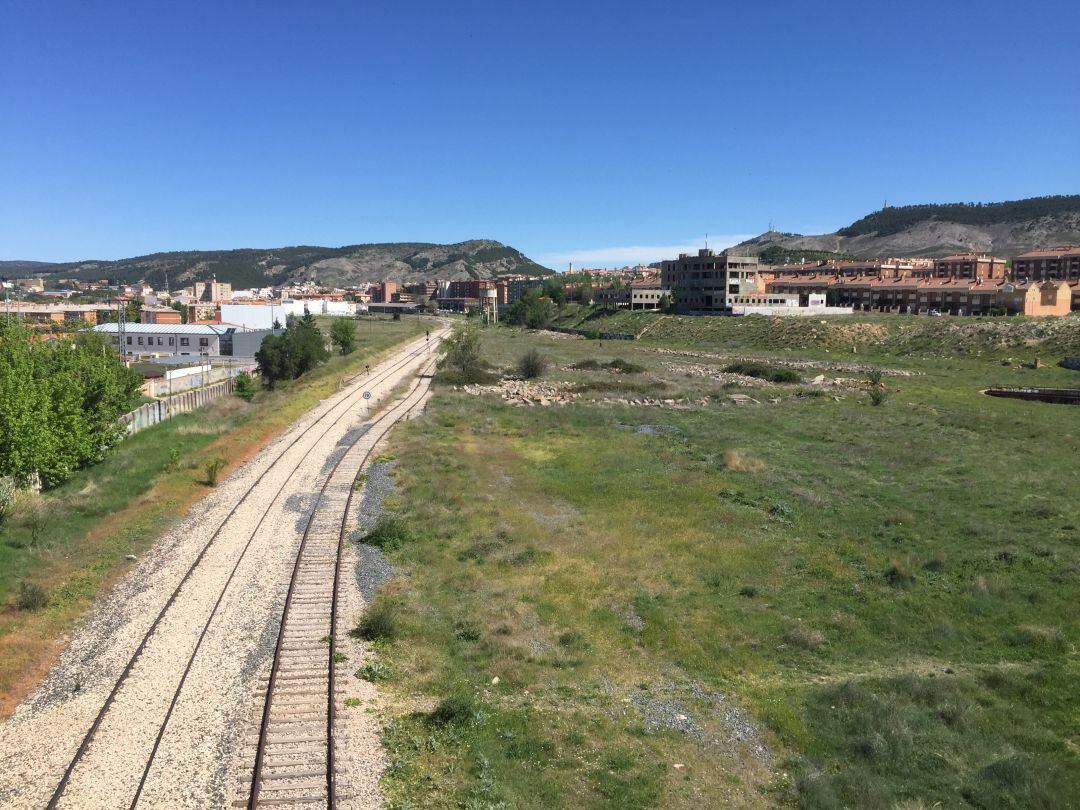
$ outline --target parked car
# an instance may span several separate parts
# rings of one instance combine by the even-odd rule
[[[943,316],[939,309],[930,309],[927,314],[930,316],[934,316],[938,317]]]

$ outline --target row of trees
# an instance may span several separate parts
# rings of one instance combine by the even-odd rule
[[[519,299],[507,307],[502,317],[509,324],[539,329],[548,327],[560,308],[570,302],[564,287],[567,277],[552,277],[544,280],[540,287],[530,287],[525,290]],[[575,274],[573,281],[579,284],[575,299],[579,303],[588,305],[592,298],[591,274]]]
[[[323,335],[313,315],[306,312],[301,318],[290,318],[287,327],[281,335],[273,334],[266,337],[255,355],[262,378],[267,388],[273,389],[278,381],[295,379],[326,361],[330,355]],[[331,323],[330,340],[339,354],[343,356],[350,354],[357,348],[356,328],[357,323],[353,318],[339,317]],[[275,331],[280,328],[280,324],[275,323]]]
[[[273,389],[279,381],[295,379],[326,361],[329,357],[324,338],[313,315],[305,313],[302,317],[291,319],[284,333],[265,336],[255,356],[262,379],[267,388]]]
[[[78,469],[100,461],[126,433],[120,417],[135,405],[142,376],[120,364],[114,345],[104,336],[87,330],[45,343],[14,318],[0,319],[0,475],[14,479],[20,485],[40,484],[46,487],[58,485]]]

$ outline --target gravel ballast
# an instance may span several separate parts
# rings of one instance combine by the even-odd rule
[[[370,389],[375,403],[431,359],[425,351],[377,385],[370,381],[426,342],[421,338],[319,404],[201,500],[177,526],[160,539],[131,572],[108,594],[75,632],[61,658],[35,693],[0,728],[0,805],[6,808],[44,807],[133,652],[198,555],[234,507],[236,511],[210,546],[151,636],[67,785],[60,807],[128,807],[186,666],[192,663],[147,776],[141,807],[224,807],[233,791],[233,770],[259,673],[267,667],[297,544],[324,473],[360,429],[368,410],[359,394]]]

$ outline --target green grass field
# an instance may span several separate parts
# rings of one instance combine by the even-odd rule
[[[205,466],[218,457],[227,461],[221,476],[321,399],[337,389],[344,375],[353,374],[400,342],[424,331],[424,323],[377,319],[357,324],[358,350],[345,358],[337,356],[305,377],[271,391],[261,391],[250,404],[231,396],[143,431],[122,442],[102,464],[80,471],[61,486],[37,496],[23,498],[18,511],[0,528],[0,715],[5,714],[47,666],[56,639],[89,607],[98,592],[129,565],[125,555],[140,552],[175,521],[205,490]],[[29,585],[42,588],[48,603],[35,610],[22,609],[19,597]]]
[[[1064,318],[942,317],[862,314],[851,316],[765,318],[758,316],[725,318],[664,315],[646,311],[607,313],[573,304],[563,309],[558,326],[641,335],[645,344],[717,349],[812,354],[858,353],[870,356],[920,358],[936,360],[958,357],[1000,359],[1015,356],[1030,359],[1041,354],[1043,361],[1067,355],[1080,355],[1080,312]]]
[[[392,763],[384,782],[393,807],[980,807],[1066,807],[1080,803],[1078,620],[1080,589],[1080,409],[992,398],[978,392],[991,384],[1080,386],[1080,372],[1002,364],[1004,349],[939,359],[880,346],[855,358],[806,346],[793,353],[828,363],[871,357],[883,367],[918,372],[918,376],[885,376],[885,404],[874,406],[865,380],[815,393],[806,383],[815,375],[861,377],[823,367],[801,369],[803,383],[727,382],[686,372],[690,364],[721,372],[730,359],[666,354],[656,349],[697,347],[693,335],[632,343],[583,341],[498,329],[485,332],[487,358],[504,369],[534,345],[553,361],[544,382],[574,385],[580,396],[569,406],[521,407],[443,387],[423,416],[395,434],[400,522],[387,552],[402,572],[375,601],[375,629],[369,628],[394,714],[384,736]],[[776,362],[780,346],[764,325],[733,345],[714,334],[706,349]],[[637,375],[569,367],[594,358],[602,367],[615,357],[646,367]],[[678,408],[617,404],[649,397],[673,398]],[[694,330],[748,329],[694,318]],[[1075,347],[1080,321],[1053,339]],[[735,405],[729,395],[743,393],[763,404]]]

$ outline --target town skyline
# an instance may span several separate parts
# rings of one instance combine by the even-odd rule
[[[887,11],[853,6],[748,8],[730,4],[683,3],[663,13],[645,3],[621,6],[616,16],[599,2],[525,10],[473,1],[456,7],[344,9],[327,6],[292,14],[288,4],[164,12],[111,3],[88,10],[76,4],[18,5],[8,10],[0,61],[0,107],[21,124],[4,132],[0,161],[7,191],[0,203],[0,251],[6,259],[65,261],[114,258],[167,250],[421,240],[442,243],[474,238],[496,238],[551,266],[585,262],[624,264],[703,245],[705,232],[720,245],[767,229],[823,234],[883,205],[1009,199],[1075,191],[1080,185],[1080,156],[1074,146],[1080,111],[1061,100],[1077,97],[1076,47],[1044,48],[1038,60],[1008,58],[1018,42],[1052,42],[1080,21],[1075,4],[1045,1],[1023,12],[1006,4],[911,4]],[[694,31],[716,32],[691,46]]]

